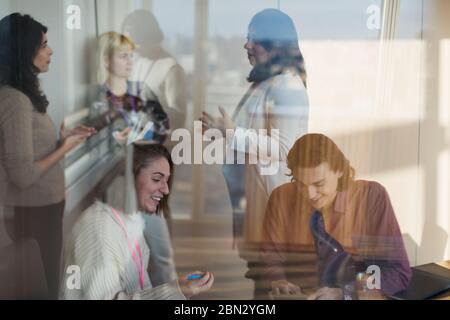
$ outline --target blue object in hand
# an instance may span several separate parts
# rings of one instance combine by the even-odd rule
[[[200,279],[204,277],[204,274],[193,274],[189,275],[187,279],[190,280],[196,280]]]
[[[143,140],[148,141],[149,141],[153,140],[154,134],[155,133],[151,130],[148,130],[145,134],[143,138]]]

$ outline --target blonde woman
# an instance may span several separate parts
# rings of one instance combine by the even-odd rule
[[[117,127],[121,129],[119,134],[115,135],[116,140],[122,143],[126,142],[130,131],[142,129],[152,120],[153,130],[150,131],[151,135],[146,136],[147,140],[162,143],[167,136],[169,126],[167,116],[159,105],[153,102],[144,101],[141,97],[141,83],[128,81],[133,65],[133,56],[135,48],[135,44],[127,37],[116,32],[108,32],[101,35],[98,41],[98,48],[97,63],[98,67],[97,76],[97,81],[100,86],[99,95],[99,103],[94,104],[94,108],[91,111],[91,120],[93,127],[103,127],[113,121],[119,119],[124,121]]]

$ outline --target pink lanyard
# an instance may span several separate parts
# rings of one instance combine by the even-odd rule
[[[130,252],[131,252],[132,256],[138,270],[139,275],[139,279],[141,290],[145,289],[144,288],[145,277],[143,260],[142,257],[142,252],[138,241],[135,238],[135,249],[132,248],[128,235],[125,223],[124,222],[117,211],[113,208],[111,208],[116,217],[120,224],[125,234]]]

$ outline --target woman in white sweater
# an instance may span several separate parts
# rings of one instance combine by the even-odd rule
[[[61,291],[61,299],[185,299],[209,289],[212,285],[214,278],[210,272],[194,272],[204,277],[190,281],[191,275],[183,276],[177,280],[154,287],[147,272],[149,257],[151,253],[143,235],[144,223],[143,214],[156,214],[167,209],[168,196],[172,180],[173,164],[169,153],[166,148],[160,145],[148,145],[146,146],[135,146],[133,161],[133,168],[138,206],[138,212],[127,214],[119,211],[105,204],[97,202],[85,211],[76,223],[66,243],[65,252],[65,265]]]

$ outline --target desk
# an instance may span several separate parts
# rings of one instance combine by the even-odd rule
[[[413,269],[424,271],[441,277],[450,280],[450,260],[436,263],[431,263],[414,267]],[[362,291],[358,291],[358,295],[360,300],[389,300],[393,298],[386,297],[380,294],[378,290],[369,291],[364,292]],[[270,300],[305,300],[309,294],[311,294],[314,290],[310,292],[305,292],[305,294],[293,295],[277,295],[269,294]],[[450,300],[450,290],[445,291],[446,292],[430,299],[432,300]]]
[[[441,292],[443,288],[448,287],[448,283],[450,282],[450,260],[448,261],[444,261],[437,263],[431,263],[413,267],[413,278],[412,278],[408,288],[404,291],[389,297],[383,297],[377,296],[377,291],[373,291],[363,292],[360,296],[360,300],[387,299],[408,299],[406,300],[424,299],[424,297],[428,297],[434,292]],[[431,300],[450,300],[450,289],[439,295],[428,298]]]
[[[446,260],[448,261],[444,261],[436,263],[431,263],[415,267],[417,269],[432,273],[450,279],[450,260]],[[433,298],[432,300],[450,300],[450,290],[446,290],[448,291],[444,293]]]

